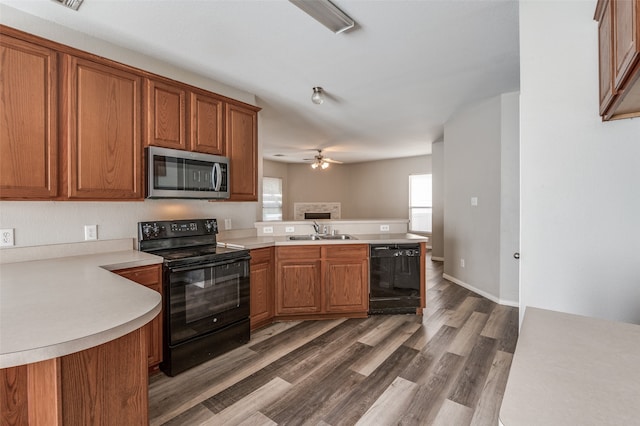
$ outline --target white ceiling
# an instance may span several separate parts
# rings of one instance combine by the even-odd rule
[[[282,153],[281,161],[298,161],[313,154],[314,149],[323,148],[328,157],[347,162],[354,162],[428,154],[432,143],[442,137],[444,124],[451,115],[464,106],[489,97],[519,89],[518,0],[333,0],[337,5],[357,22],[357,27],[346,33],[334,34],[286,0],[85,0],[77,13],[50,0],[0,0],[4,4],[98,38],[141,52],[256,95],[257,103],[261,108],[260,135],[266,159]],[[323,86],[328,98],[321,106],[310,102],[313,86]]]

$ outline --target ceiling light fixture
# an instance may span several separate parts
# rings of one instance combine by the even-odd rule
[[[311,164],[312,169],[317,169],[318,167],[322,170],[326,169],[328,168],[330,164],[327,162],[321,159],[317,159],[314,163]]]
[[[81,5],[83,1],[84,0],[52,0],[59,3],[65,6],[77,11]]]
[[[323,87],[313,87],[313,93],[311,99],[314,104],[322,104],[324,101],[324,92],[322,88]]]
[[[356,22],[329,0],[289,0],[289,1],[335,33],[337,34],[353,28]]]

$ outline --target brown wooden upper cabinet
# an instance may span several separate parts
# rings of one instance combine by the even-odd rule
[[[142,183],[141,132],[141,101],[142,77],[124,68],[117,67],[112,63],[102,63],[65,54],[63,58],[63,90],[64,98],[62,124],[67,176],[67,196],[71,199],[97,199],[126,200],[143,198]]]
[[[224,155],[223,122],[223,101],[211,93],[196,90],[184,85],[173,82],[165,82],[157,79],[147,78],[145,82],[145,124],[146,132],[145,147],[149,145],[219,155]]]
[[[258,193],[257,170],[258,166],[257,125],[257,114],[258,108],[228,103],[225,110],[226,120],[226,154],[230,159],[230,171],[231,201],[257,201]]]
[[[605,121],[610,120],[640,116],[640,0],[598,0],[594,19],[598,21],[599,41],[600,113]]]
[[[0,150],[2,154],[2,165],[0,169],[0,198],[21,199],[21,198],[44,199],[52,198],[58,195],[57,78],[57,56],[55,51],[32,43],[6,36],[0,37],[0,121]]]

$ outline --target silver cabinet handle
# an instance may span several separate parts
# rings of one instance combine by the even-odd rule
[[[519,252],[515,252],[513,255],[514,258],[516,259],[520,259],[520,254]]]

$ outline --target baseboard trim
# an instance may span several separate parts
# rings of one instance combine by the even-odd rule
[[[436,261],[444,262],[442,261],[444,261],[444,257],[431,256],[431,260]]]
[[[443,273],[443,278],[463,287],[498,304],[518,308],[519,306],[519,302],[509,300],[501,299],[485,291],[478,289],[475,287],[456,278],[445,273]]]

